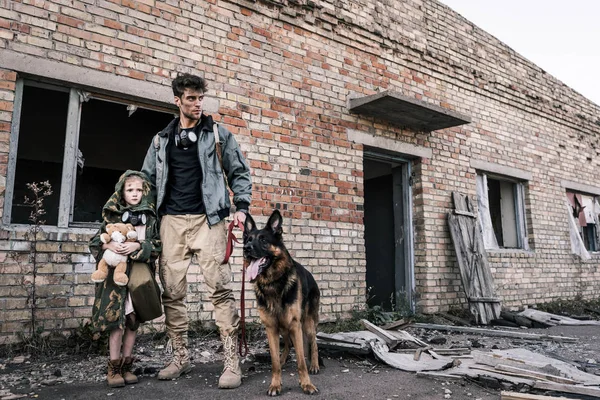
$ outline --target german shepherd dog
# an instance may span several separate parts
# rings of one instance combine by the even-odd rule
[[[278,210],[274,210],[263,230],[258,230],[252,217],[248,214],[246,218],[243,237],[244,243],[243,252],[249,280],[254,284],[260,318],[266,329],[272,363],[272,380],[267,393],[270,396],[280,395],[282,389],[281,368],[288,356],[291,342],[296,350],[299,377],[302,390],[307,394],[317,393],[318,389],[311,383],[304,354],[310,352],[310,373],[315,374],[319,373],[319,360],[316,339],[320,293],[313,276],[301,265],[292,259],[282,240],[282,217]],[[280,333],[283,337],[284,349],[280,356]]]

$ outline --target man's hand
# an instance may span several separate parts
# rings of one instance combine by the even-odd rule
[[[233,221],[235,226],[237,227],[238,223],[241,222],[243,226],[246,218],[246,214],[245,213],[240,211],[236,211],[233,217]]]

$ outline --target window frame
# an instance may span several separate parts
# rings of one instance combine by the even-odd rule
[[[497,236],[496,241],[497,247],[487,247],[488,243],[484,243],[486,246],[486,250],[519,251],[530,251],[526,210],[525,201],[525,184],[529,181],[522,179],[480,170],[476,170],[477,177],[482,176],[486,176],[484,190],[488,191],[487,179],[491,179],[503,182],[509,182],[513,184],[513,203],[515,215],[515,223],[517,247],[507,247],[501,246],[498,242]],[[481,210],[478,210],[478,218],[481,219]],[[488,197],[487,209],[489,210],[489,199]],[[480,225],[483,231],[483,225],[480,221]],[[492,227],[492,233],[496,236]]]
[[[578,233],[582,243],[587,252],[591,254],[600,254],[600,241],[597,239],[600,234],[600,230],[597,222],[596,224],[593,225],[592,230],[593,242],[591,246],[589,242],[587,242],[589,234],[585,234],[585,227],[577,225],[578,229]],[[600,202],[600,195],[596,193],[586,191],[569,187],[565,187],[565,195],[568,197],[569,192],[570,194],[591,197],[593,206],[596,202]],[[569,202],[569,206],[572,210],[572,206]]]
[[[152,104],[127,95],[94,89],[90,90],[75,84],[48,81],[43,79],[31,77],[18,77],[16,81],[11,128],[5,191],[2,221],[3,226],[26,226],[30,224],[11,223],[18,152],[19,138],[23,99],[24,86],[32,86],[70,93],[66,118],[67,120],[60,188],[53,188],[54,191],[59,190],[59,204],[57,225],[46,225],[50,227],[55,226],[61,228],[94,227],[100,224],[93,222],[73,222],[73,211],[75,203],[75,192],[77,180],[77,151],[79,144],[81,114],[83,103],[91,99],[95,99],[160,112],[177,114],[177,108],[171,104]]]

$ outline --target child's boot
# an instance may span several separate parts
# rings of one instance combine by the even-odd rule
[[[123,361],[122,368],[122,373],[124,381],[127,384],[133,384],[138,383],[138,379],[136,375],[132,372],[134,359],[133,357],[125,357]]]
[[[123,377],[121,373],[122,363],[122,359],[111,360],[109,359],[108,363],[107,380],[109,387],[113,388],[125,386],[125,382]]]

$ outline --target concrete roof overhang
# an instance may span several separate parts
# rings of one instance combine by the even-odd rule
[[[396,125],[418,131],[432,131],[466,124],[471,122],[471,118],[463,114],[453,111],[413,98],[408,97],[392,91],[386,91],[372,95],[358,98],[349,99],[349,110],[355,113],[388,121]]]

